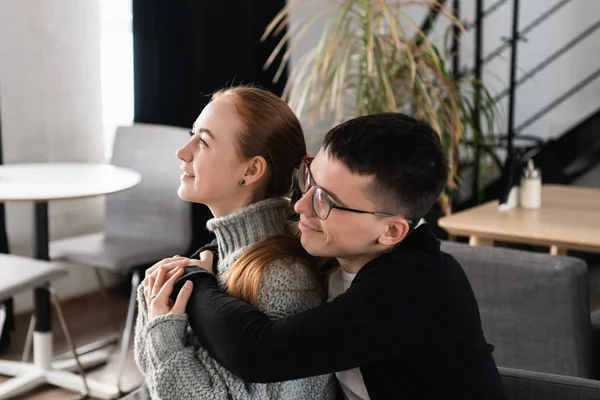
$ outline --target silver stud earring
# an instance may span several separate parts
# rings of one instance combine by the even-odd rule
[[[241,185],[244,185],[245,184],[245,180],[243,178],[240,182]]]

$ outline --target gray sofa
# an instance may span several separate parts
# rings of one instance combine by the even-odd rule
[[[504,368],[499,368],[506,391],[507,391],[509,400],[600,400],[600,381],[572,377],[543,373]]]
[[[488,341],[495,346],[494,357],[498,366],[525,370],[588,378],[595,377],[592,357],[593,351],[593,330],[590,315],[586,276],[587,268],[583,261],[576,258],[500,248],[484,247],[474,247],[459,243],[442,242],[443,251],[452,254],[462,265],[470,281],[479,305],[484,332]]]

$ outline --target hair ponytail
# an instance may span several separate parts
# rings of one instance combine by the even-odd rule
[[[279,260],[288,260],[297,262],[305,265],[317,288],[322,289],[322,284],[318,274],[315,269],[316,265],[316,259],[308,254],[301,245],[299,239],[291,235],[280,235],[267,238],[259,242],[246,251],[234,264],[225,275],[225,284],[227,291],[230,295],[241,299],[251,304],[255,307],[259,308],[259,296],[262,278],[269,267]]]

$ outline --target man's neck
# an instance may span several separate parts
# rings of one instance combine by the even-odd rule
[[[372,260],[378,257],[380,255],[371,255],[369,256],[365,256],[357,258],[337,258],[338,263],[342,267],[344,271],[350,274],[357,274],[362,267]]]
[[[358,273],[362,267],[371,261],[393,250],[396,247],[389,247],[382,251],[376,252],[372,254],[365,254],[357,256],[349,257],[338,257],[337,260],[339,264],[347,273],[354,274]]]

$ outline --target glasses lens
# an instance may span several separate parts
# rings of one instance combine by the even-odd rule
[[[299,187],[301,191],[303,194],[307,192],[311,185],[312,184],[308,167],[307,163],[304,161],[300,164],[298,176],[298,181]]]
[[[313,207],[316,214],[319,218],[324,220],[328,217],[330,210],[330,204],[328,200],[328,196],[321,188],[317,187],[314,192],[313,197]]]

